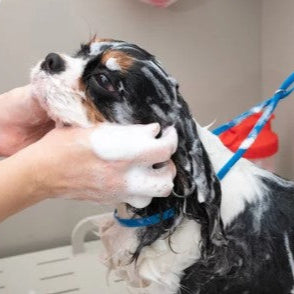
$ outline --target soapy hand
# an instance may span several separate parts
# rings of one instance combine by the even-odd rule
[[[84,200],[89,200],[104,204],[116,204],[124,201],[137,208],[145,207],[150,203],[153,197],[165,197],[169,195],[173,187],[173,179],[176,173],[174,165],[170,158],[177,148],[177,134],[173,126],[164,130],[161,138],[155,139],[160,130],[159,124],[141,125],[129,125],[125,126],[108,123],[101,123],[97,127],[86,129],[72,128],[54,129],[40,140],[21,151],[17,156],[22,156],[23,160],[32,162],[31,158],[33,155],[32,177],[37,191],[42,191],[43,198],[62,197]],[[153,168],[153,164],[165,162],[160,168]]]
[[[97,154],[99,158],[120,167],[122,173],[116,187],[111,194],[111,199],[121,199],[122,202],[126,202],[137,208],[141,208],[147,206],[151,201],[153,197],[165,197],[169,195],[173,187],[173,179],[176,173],[174,164],[170,159],[177,147],[177,134],[174,127],[169,127],[164,130],[161,137],[157,139],[156,138],[160,131],[160,125],[157,123],[146,125],[132,125],[126,126],[104,123],[95,130],[91,136],[91,144],[95,153]],[[159,163],[163,163],[157,169],[153,166]]]

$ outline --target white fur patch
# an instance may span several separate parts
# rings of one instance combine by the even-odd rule
[[[116,59],[112,57],[110,58],[106,61],[106,64],[105,64],[108,69],[112,71],[117,71],[121,70],[121,68],[119,64],[118,64]]]
[[[106,252],[104,259],[110,270],[114,270],[115,274],[126,281],[130,287],[130,293],[159,294],[171,294],[177,292],[183,272],[186,268],[195,263],[200,257],[199,243],[201,239],[200,225],[193,221],[184,220],[171,237],[170,242],[168,238],[163,238],[156,241],[150,246],[146,247],[142,250],[137,263],[129,263],[130,252],[134,252],[137,245],[136,229],[122,227],[115,222],[111,216],[105,215],[105,220],[101,219],[98,224],[101,239],[105,246]],[[171,244],[173,250],[169,249]]]
[[[252,163],[245,159],[241,159],[236,164],[220,183],[221,183],[222,194],[221,211],[221,216],[225,226],[229,225],[237,216],[245,210],[246,204],[253,203],[262,202],[266,187],[263,184],[258,178],[258,176],[268,176],[269,173],[257,167]],[[233,154],[230,150],[225,147],[218,137],[214,135],[208,130],[197,125],[197,129],[201,140],[208,154],[216,173],[217,173],[230,158]],[[260,210],[259,213],[262,214],[264,210]],[[259,218],[261,218],[260,214]]]
[[[179,288],[181,278],[185,269],[196,262],[200,257],[199,243],[201,239],[200,225],[193,221],[184,220],[182,224],[180,225],[172,236],[170,241],[173,251],[169,248],[168,239],[159,240],[155,242],[150,246],[146,247],[143,249],[139,259],[140,262],[139,273],[141,277],[154,283],[146,293],[151,294],[172,293],[176,293]],[[161,289],[165,289],[164,293]]]

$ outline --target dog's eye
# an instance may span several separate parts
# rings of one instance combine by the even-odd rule
[[[110,80],[106,75],[102,74],[99,74],[95,76],[97,83],[106,90],[111,91],[109,92],[114,92],[115,90],[115,89]]]

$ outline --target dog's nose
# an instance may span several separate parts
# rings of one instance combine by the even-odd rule
[[[60,55],[59,55],[55,53],[51,53],[47,55],[45,59],[41,65],[41,68],[46,71],[53,74],[58,73],[59,73],[65,70],[65,62]]]

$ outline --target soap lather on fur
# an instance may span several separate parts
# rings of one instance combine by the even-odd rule
[[[130,124],[159,122],[163,131],[172,124],[176,127],[179,138],[178,147],[173,157],[177,170],[173,193],[167,198],[155,198],[145,207],[139,209],[127,204],[123,204],[117,207],[119,215],[126,218],[151,216],[173,207],[176,213],[175,217],[149,227],[139,228],[121,228],[110,215],[101,218],[99,229],[108,254],[106,260],[109,267],[126,280],[134,293],[166,294],[179,293],[187,294],[250,293],[254,294],[263,293],[283,294],[294,293],[293,241],[294,217],[294,184],[255,166],[245,159],[240,160],[220,184],[215,174],[231,156],[231,152],[224,147],[217,137],[195,122],[174,78],[168,75],[154,56],[136,45],[121,41],[94,38],[87,44],[83,45],[76,55],[72,56],[57,54],[57,67],[53,70],[44,60],[36,66],[32,74],[32,82],[44,107],[57,123],[86,127],[102,121],[107,121],[122,124]]]

